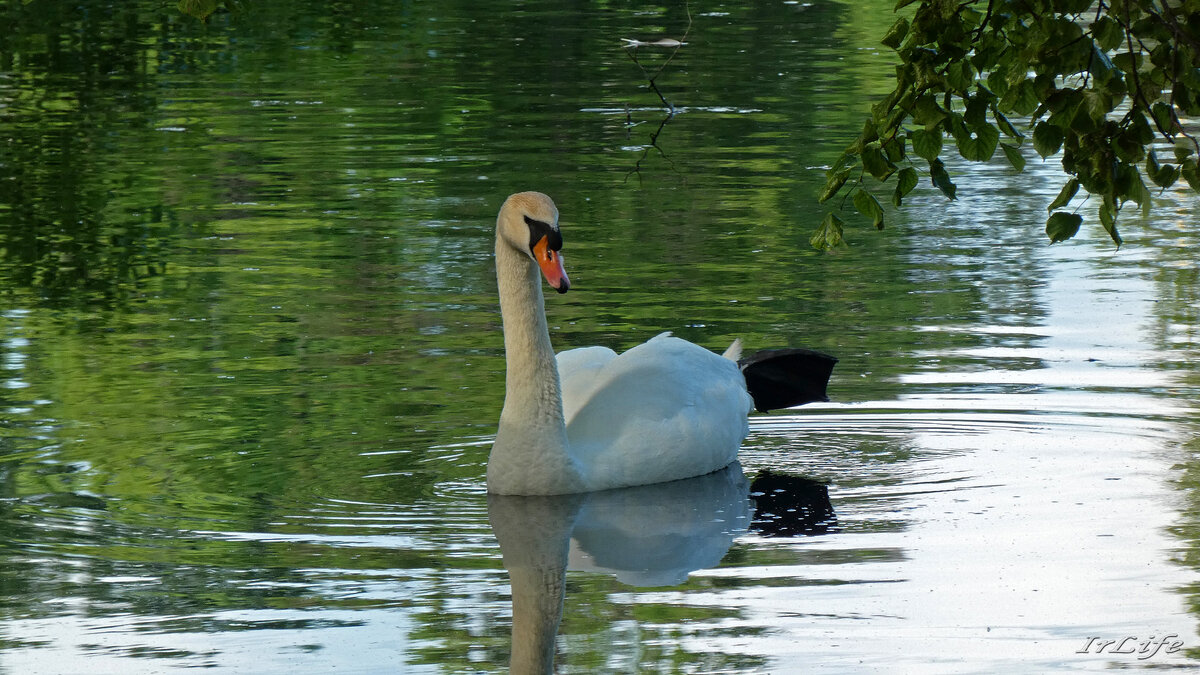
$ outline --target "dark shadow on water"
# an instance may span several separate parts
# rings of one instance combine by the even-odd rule
[[[808,478],[786,475],[766,470],[755,476],[750,488],[750,495],[754,503],[754,514],[750,529],[768,537],[788,537],[818,535],[837,531],[837,519],[825,484]]]

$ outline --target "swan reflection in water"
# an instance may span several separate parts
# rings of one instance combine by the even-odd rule
[[[722,470],[699,477],[657,484],[579,494],[543,496],[488,495],[489,517],[511,580],[513,612],[511,673],[552,673],[556,638],[565,596],[565,578],[567,569],[612,574],[623,583],[640,587],[671,586],[683,583],[691,571],[717,566],[737,537],[754,528],[766,536],[826,533],[834,517],[824,484],[770,473],[759,476],[752,487],[737,462]]]

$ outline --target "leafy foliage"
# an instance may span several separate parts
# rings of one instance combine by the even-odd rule
[[[1116,221],[1120,209],[1131,200],[1145,210],[1151,205],[1146,179],[1163,190],[1183,178],[1193,190],[1200,191],[1199,145],[1181,119],[1200,114],[1200,0],[1157,3],[1149,0],[923,0],[910,16],[900,16],[881,40],[899,55],[895,90],[874,104],[861,133],[827,173],[827,181],[818,199],[824,203],[847,190],[856,209],[881,230],[885,223],[882,208],[865,186],[866,174],[883,183],[897,177],[892,202],[897,207],[916,184],[918,160],[925,162],[930,180],[948,199],[956,199],[956,187],[941,158],[944,140],[950,138],[963,159],[988,162],[999,149],[1016,171],[1023,171],[1027,160],[1021,149],[1030,138],[1035,152],[1044,159],[1059,154],[1069,180],[1051,206],[1045,229],[1052,243],[1075,236],[1083,220],[1079,214],[1063,211],[1080,187],[1099,198],[1097,217],[1114,242],[1121,243]],[[821,249],[842,242],[842,220],[826,218],[812,242]],[[898,11],[917,0],[897,0]],[[1172,154],[1166,162],[1160,155],[1169,145]]]

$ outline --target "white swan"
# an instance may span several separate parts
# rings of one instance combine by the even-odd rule
[[[711,473],[732,463],[748,430],[748,417],[753,401],[737,362],[741,346],[736,342],[723,356],[664,333],[619,355],[602,346],[568,350],[555,357],[548,333],[538,269],[560,294],[570,287],[560,253],[562,242],[556,206],[548,196],[534,191],[510,195],[497,216],[495,253],[506,357],[506,395],[495,442],[488,461],[487,486],[492,493],[532,495],[565,494],[663,482]],[[820,360],[816,375],[804,374],[803,396],[786,399],[792,404],[823,399],[824,386],[835,358],[804,351],[806,357]],[[768,389],[776,390],[785,378],[772,372]]]

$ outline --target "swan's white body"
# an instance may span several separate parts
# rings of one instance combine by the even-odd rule
[[[533,495],[576,493],[668,481],[711,473],[732,463],[748,430],[748,415],[753,404],[736,361],[736,344],[725,357],[679,338],[662,334],[619,355],[603,346],[574,349],[555,356],[549,338],[538,266],[562,293],[569,286],[559,258],[539,235],[551,228],[550,238],[558,237],[557,211],[548,196],[528,191],[510,196],[498,215],[495,253],[507,360],[505,401],[487,471],[488,490],[495,493]]]

